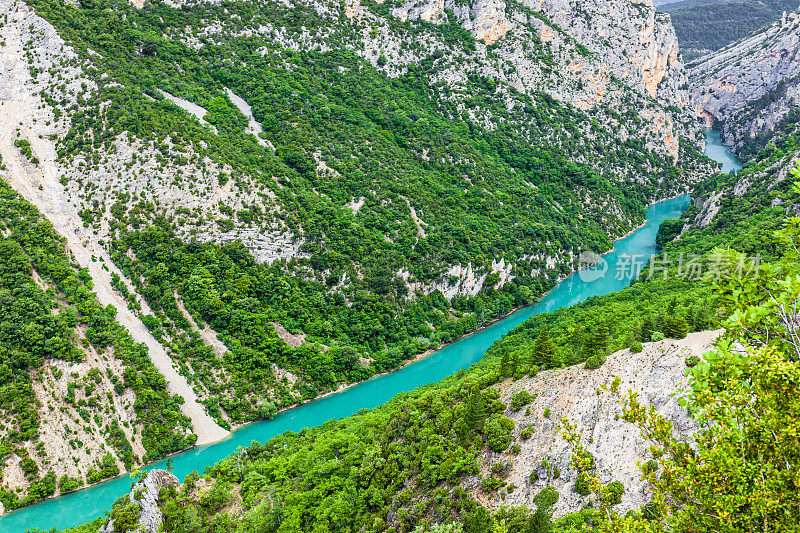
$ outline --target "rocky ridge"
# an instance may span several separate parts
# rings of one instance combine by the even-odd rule
[[[129,494],[129,501],[139,506],[139,514],[137,531],[141,533],[158,533],[163,520],[163,516],[158,506],[159,494],[160,489],[179,484],[179,480],[171,473],[165,470],[152,470],[141,480],[136,483]],[[114,519],[110,519],[107,524],[99,529],[97,533],[115,533]]]
[[[778,157],[759,163],[748,171],[740,173],[735,179],[716,190],[697,195],[692,199],[697,208],[696,214],[684,228],[684,233],[695,227],[703,229],[714,223],[723,207],[723,203],[745,197],[756,198],[759,193],[766,195],[773,194],[773,198],[770,204],[770,208],[776,208],[784,212],[782,216],[789,217],[800,216],[800,206],[784,202],[781,198],[774,195],[774,191],[779,190],[787,181],[791,182],[797,178],[793,173],[800,161],[800,151],[790,150]]]
[[[642,481],[636,462],[646,463],[650,458],[648,443],[641,438],[638,428],[619,418],[620,406],[611,393],[602,391],[601,387],[610,385],[617,376],[621,379],[620,391],[624,396],[628,390],[637,392],[640,401],[653,406],[666,419],[672,421],[677,432],[684,437],[689,437],[695,428],[693,420],[679,404],[677,397],[687,384],[685,359],[693,355],[698,357],[711,350],[713,341],[721,334],[722,330],[693,333],[681,340],[665,340],[644,344],[644,350],[637,354],[624,349],[609,356],[603,366],[596,370],[587,370],[581,365],[542,372],[535,376],[498,384],[502,401],[508,403],[513,394],[525,390],[536,397],[532,402],[518,411],[505,413],[515,421],[514,436],[521,449],[519,454],[486,452],[480,472],[486,477],[490,476],[491,465],[498,462],[509,463],[510,469],[505,481],[515,486],[513,490],[487,494],[481,490],[476,475],[464,483],[479,501],[493,509],[503,505],[524,505],[533,509],[535,496],[546,486],[551,485],[557,489],[560,496],[553,509],[556,517],[579,510],[590,501],[591,496],[581,496],[574,489],[577,472],[570,464],[572,449],[560,435],[561,419],[566,418],[582,432],[584,446],[595,458],[596,471],[602,482],[621,481],[625,488],[621,503],[613,508],[620,514],[649,502],[646,482]],[[532,428],[531,436],[526,439],[519,435],[527,426]],[[531,472],[536,472],[536,480],[531,483]]]
[[[723,49],[703,57],[689,65],[690,81],[694,113],[705,121],[707,127],[719,122],[723,141],[739,153],[748,141],[760,136],[766,139],[759,144],[764,144],[775,129],[796,110],[800,97],[800,11],[783,15],[781,20],[754,34]]]

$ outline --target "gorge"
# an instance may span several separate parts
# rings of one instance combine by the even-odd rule
[[[560,282],[538,302],[492,324],[477,332],[451,344],[429,356],[392,373],[355,385],[343,391],[280,413],[273,420],[255,422],[236,430],[229,438],[220,442],[179,453],[170,458],[176,476],[181,479],[194,470],[199,471],[234,453],[241,446],[247,446],[254,440],[262,442],[285,431],[297,431],[322,424],[329,420],[349,416],[362,409],[370,409],[391,400],[396,395],[442,379],[479,361],[488,347],[497,339],[532,316],[579,303],[591,297],[610,293],[625,287],[634,276],[635,271],[618,270],[619,256],[626,255],[648,259],[656,253],[655,238],[659,225],[665,220],[675,218],[685,210],[689,202],[688,194],[662,201],[649,207],[645,224],[630,235],[614,243],[614,249],[602,257],[608,264],[607,276],[585,283],[577,272]],[[0,517],[0,531],[21,531],[34,527],[47,530],[53,527],[61,529],[84,523],[98,516],[130,488],[130,479],[125,475],[79,491],[17,510]],[[148,469],[165,468],[166,460],[148,465]]]

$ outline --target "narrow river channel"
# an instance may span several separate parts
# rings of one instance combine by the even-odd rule
[[[689,205],[690,196],[684,195],[648,207],[646,224],[628,236],[616,242],[613,250],[602,257],[609,264],[604,276],[593,281],[583,281],[577,273],[562,281],[537,303],[518,311],[478,332],[443,348],[429,357],[393,373],[374,378],[344,391],[281,413],[271,420],[258,422],[240,428],[224,441],[186,451],[172,457],[175,475],[180,479],[193,470],[200,472],[207,466],[213,464],[254,440],[262,442],[286,431],[295,431],[354,414],[361,409],[375,407],[388,401],[395,395],[442,379],[479,361],[488,347],[496,340],[533,315],[576,304],[593,296],[611,293],[622,289],[630,283],[631,273],[619,276],[616,267],[619,257],[640,254],[648,258],[655,252],[655,236],[662,221],[679,216]],[[129,491],[131,480],[127,475],[76,492],[17,510],[0,518],[0,533],[22,532],[37,527],[44,531],[54,527],[61,529],[81,524],[102,515],[116,499]],[[160,461],[147,468],[165,468],[165,461]]]
[[[707,128],[705,133],[706,135],[706,144],[705,155],[710,158],[722,164],[722,172],[729,173],[733,171],[737,171],[742,169],[742,165],[736,156],[730,151],[730,147],[723,145],[721,139],[720,132]]]

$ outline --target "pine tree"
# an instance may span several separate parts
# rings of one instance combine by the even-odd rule
[[[696,320],[697,312],[696,308],[692,307],[693,308],[689,308],[686,314],[686,321],[688,325],[688,330],[691,331],[695,329]]]
[[[665,330],[664,332],[667,337],[674,339],[682,339],[686,337],[688,333],[689,327],[685,317],[682,315],[678,315],[677,317],[668,319],[665,325]]]
[[[466,403],[464,418],[467,428],[471,431],[480,431],[483,427],[486,416],[485,407],[485,403],[479,387],[476,385],[473,387],[469,397]]]
[[[500,366],[500,370],[501,376],[505,378],[510,375],[510,355],[508,351],[505,351],[502,356]]]
[[[652,320],[650,316],[646,316],[641,326],[640,331],[640,338],[641,342],[650,342],[652,333],[654,329]]]
[[[514,376],[516,375],[519,369],[520,359],[520,350],[517,350],[512,353],[510,366],[512,367],[510,369],[509,375]]]
[[[534,347],[531,366],[536,365],[540,366],[553,367],[554,365],[555,348],[549,338],[547,329],[545,327],[541,332],[537,338]]]
[[[596,335],[595,342],[596,350],[596,354],[604,355],[608,348],[609,330],[608,325],[604,322],[599,325]]]
[[[673,297],[669,302],[667,308],[667,315],[670,316],[674,316],[677,305],[677,297]]]
[[[609,329],[605,323],[601,323],[594,332],[590,331],[586,337],[586,346],[585,355],[589,357],[605,355],[607,349],[609,333]]]

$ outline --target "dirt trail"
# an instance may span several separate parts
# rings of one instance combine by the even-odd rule
[[[181,409],[191,420],[200,445],[220,440],[231,434],[216,423],[197,400],[196,394],[185,378],[173,366],[173,362],[163,347],[150,333],[138,317],[127,306],[127,302],[111,285],[111,273],[115,272],[125,279],[96,241],[91,232],[81,226],[76,207],[69,201],[60,183],[54,143],[45,135],[39,136],[46,129],[39,120],[34,133],[30,128],[34,117],[42,118],[38,99],[15,89],[26,87],[26,79],[13,79],[25,65],[10,64],[0,76],[0,84],[5,85],[5,91],[0,91],[0,153],[7,168],[1,175],[27,200],[36,206],[54,226],[57,232],[66,238],[67,246],[80,266],[88,268],[98,300],[102,305],[113,305],[117,310],[117,320],[128,330],[135,341],[146,344],[151,361],[165,378],[170,394],[178,394],[186,400]],[[37,167],[24,159],[19,150],[12,145],[18,128],[22,138],[29,140],[34,155],[41,161]]]

